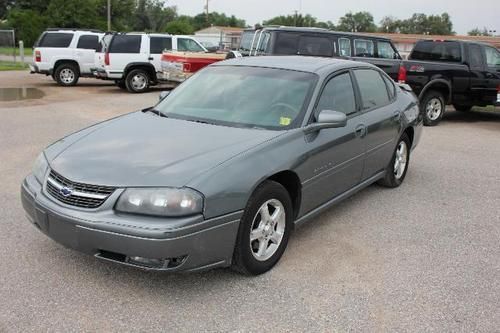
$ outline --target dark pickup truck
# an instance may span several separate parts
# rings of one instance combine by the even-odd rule
[[[500,52],[495,48],[486,44],[471,42],[451,40],[434,41],[426,40],[417,42],[407,61],[403,61],[399,70],[398,80],[409,85],[419,98],[422,107],[425,111],[424,124],[430,126],[437,125],[443,116],[446,105],[451,104],[459,111],[468,111],[474,106],[500,105]]]

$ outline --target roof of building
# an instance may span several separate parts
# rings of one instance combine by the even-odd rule
[[[213,26],[212,26],[210,27],[209,27],[196,31],[195,34],[196,34],[217,33],[223,31],[221,32],[228,33],[241,32],[245,29],[242,28],[236,27]]]
[[[411,34],[385,33],[363,33],[369,35],[378,36],[390,39],[396,43],[411,43],[413,44],[420,40],[458,40],[474,42],[486,43],[494,46],[500,49],[500,37],[478,36],[447,35],[433,35]]]

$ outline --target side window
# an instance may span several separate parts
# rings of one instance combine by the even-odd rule
[[[361,69],[354,71],[355,77],[359,87],[360,92],[363,105],[363,109],[368,109],[376,107],[380,107],[389,104],[389,98],[387,89],[386,84],[378,71],[370,69]]]
[[[81,35],[79,39],[77,46],[77,48],[82,49],[87,49],[94,50],[98,51],[100,48],[98,37],[99,36],[93,35]]]
[[[384,41],[377,41],[378,54],[378,58],[392,59],[396,59],[396,53],[391,44],[391,43]]]
[[[171,37],[151,37],[150,40],[150,53],[153,54],[162,54],[164,50],[171,50],[172,48],[172,41]]]
[[[483,66],[483,62],[481,49],[479,45],[475,45],[473,44],[469,46],[470,66],[476,68],[482,68]]]
[[[374,45],[373,41],[369,40],[354,39],[354,44],[355,56],[358,57],[374,57]]]
[[[351,44],[350,39],[346,38],[339,38],[338,40],[340,52],[341,57],[342,56],[351,56]]]
[[[269,32],[265,32],[267,33],[263,33],[260,38],[261,38],[260,41],[259,45],[257,47],[257,53],[264,53],[267,51],[267,47],[271,36]]]
[[[382,77],[387,87],[390,101],[391,99],[392,101],[395,97],[396,92],[395,89],[394,81],[386,75],[382,75]]]
[[[500,52],[497,50],[491,47],[486,47],[488,46],[484,47],[484,48],[486,56],[486,62],[488,66],[489,67],[493,67],[500,66]]]
[[[277,38],[275,43],[275,47],[274,54],[279,55],[296,55],[298,48],[298,43],[299,35],[294,33],[281,32],[277,34]]]
[[[204,51],[194,40],[185,38],[178,38],[177,44],[178,42],[177,50],[179,51],[198,52],[202,52]]]
[[[109,48],[109,53],[139,53],[141,44],[141,35],[115,35],[113,39]]]
[[[428,61],[461,62],[461,50],[459,42],[447,41],[441,42],[427,41],[423,41],[416,44],[410,58],[412,59]]]
[[[354,91],[350,75],[348,72],[334,77],[326,84],[324,88],[316,109],[317,113],[323,110],[330,110],[342,112],[348,115],[356,112],[356,107]]]
[[[39,44],[39,47],[45,47],[64,48],[69,46],[73,38],[73,34],[71,33],[46,33],[43,37]]]
[[[107,50],[109,46],[111,41],[112,41],[113,35],[111,34],[107,34],[101,39],[100,43],[99,51],[103,53],[107,52]]]
[[[315,56],[333,56],[333,42],[328,37],[314,36],[308,35],[304,35],[300,37],[298,48],[298,54],[302,55]]]

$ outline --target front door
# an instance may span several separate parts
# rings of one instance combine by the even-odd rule
[[[298,168],[302,168],[301,173],[305,175],[305,180],[303,184],[303,189],[302,213],[306,213],[357,185],[360,181],[362,175],[365,147],[364,137],[365,127],[362,121],[363,115],[359,113],[355,98],[354,87],[350,72],[346,71],[331,78],[324,87],[315,110],[315,117],[321,110],[330,110],[344,112],[348,117],[347,126],[339,128],[324,129],[318,132],[305,135],[306,146],[309,151],[309,158]]]

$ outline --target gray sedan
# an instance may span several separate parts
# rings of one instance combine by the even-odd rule
[[[334,59],[290,56],[286,57],[253,57],[220,62],[202,70],[170,93],[154,107],[108,120],[65,137],[46,148],[36,161],[33,171],[22,183],[22,203],[29,219],[40,231],[61,244],[105,260],[146,269],[168,271],[191,271],[230,266],[244,274],[260,274],[272,268],[282,256],[294,228],[349,196],[375,182],[390,187],[397,187],[403,182],[409,165],[411,151],[419,142],[423,118],[414,95],[406,88],[396,84],[378,68],[368,64]]]

